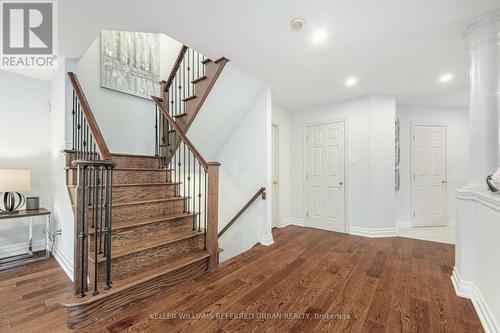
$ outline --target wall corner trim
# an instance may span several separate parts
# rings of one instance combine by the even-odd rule
[[[279,227],[281,228],[292,225],[303,227],[304,227],[304,223],[303,219],[299,218],[293,218],[289,217],[287,218],[282,218],[280,221],[280,225]]]
[[[350,226],[349,230],[349,234],[354,235],[372,238],[389,237],[395,237],[397,236],[397,232],[396,228],[369,228],[353,226]]]
[[[413,227],[411,225],[411,221],[409,220],[399,220],[398,223],[398,228],[409,228]]]
[[[265,234],[267,235],[263,235],[260,242],[262,245],[267,246],[274,244],[274,241],[272,235],[269,235]]]
[[[490,308],[486,302],[478,287],[473,282],[469,281],[462,280],[462,279],[455,265],[451,278],[457,296],[465,298],[470,299],[478,316],[483,327],[486,333],[496,333],[500,332],[500,326],[498,322]]]
[[[54,248],[51,254],[55,259],[66,274],[73,282],[73,267],[71,263],[66,257],[66,256],[61,253],[57,247],[54,247]]]

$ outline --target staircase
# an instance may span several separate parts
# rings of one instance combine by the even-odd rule
[[[216,269],[220,250],[217,245],[218,221],[218,163],[205,161],[185,134],[215,83],[227,60],[211,61],[195,51],[184,46],[181,51],[168,81],[161,82],[161,97],[152,97],[156,118],[154,126],[155,144],[155,156],[110,153],[75,74],[68,73],[73,87],[73,149],[65,151],[66,163],[67,185],[75,216],[74,292],[60,303],[69,312],[68,327],[76,329],[86,327],[150,297]]]

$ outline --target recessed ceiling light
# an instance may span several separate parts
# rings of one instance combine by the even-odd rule
[[[358,79],[356,77],[352,76],[353,77],[348,77],[345,82],[345,85],[349,87],[355,86],[358,83]]]
[[[446,73],[446,74],[441,75],[439,79],[439,81],[444,83],[452,81],[454,77],[454,75],[450,73]]]
[[[303,27],[305,23],[305,20],[302,18],[294,18],[291,22],[291,26],[293,30],[301,30]]]
[[[311,41],[316,45],[322,44],[326,39],[327,36],[326,31],[321,29],[322,30],[317,30],[314,32],[313,33],[311,37]]]

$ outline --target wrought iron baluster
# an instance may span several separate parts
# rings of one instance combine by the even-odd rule
[[[77,142],[75,155],[75,159],[79,159],[80,158],[81,144],[81,110],[79,102],[77,100]]]
[[[196,162],[194,154],[193,155],[193,173],[192,171],[193,179],[193,185],[192,198],[190,198],[190,200],[192,203],[193,224],[193,230],[196,230],[196,212],[197,214],[196,207],[196,197],[195,193],[196,189]]]
[[[106,290],[111,288],[111,214],[112,182],[112,168],[106,166],[106,195],[105,204],[106,208],[105,210],[106,214],[105,219],[105,249],[104,254],[106,258],[105,275],[106,276],[105,283],[105,288]]]
[[[86,279],[87,281],[86,272],[86,247],[87,249],[86,242],[87,233],[86,222],[86,195],[85,197],[86,189],[86,180],[87,166],[79,167],[77,168],[81,171],[79,182],[79,186],[83,186],[82,192],[81,213],[81,224],[80,228],[79,237],[81,249],[80,262],[81,274],[80,278],[81,286],[79,297],[84,297],[86,289]]]
[[[100,229],[99,238],[99,254],[103,254],[103,232],[102,234],[103,226],[103,221],[104,221],[103,217],[104,203],[105,205],[104,199],[104,195],[105,175],[105,171],[104,167],[101,167],[100,172],[101,176],[100,177],[100,193],[99,210],[100,214],[99,223],[99,231]]]
[[[190,198],[191,194],[191,175],[189,170],[191,165],[191,153],[189,150],[188,155],[188,178],[187,176],[188,183],[188,187],[187,185],[188,190],[187,197]],[[186,205],[187,203],[187,212],[190,213],[191,211],[191,209],[189,200],[188,198]],[[185,142],[184,145],[185,147]]]
[[[98,217],[99,209],[98,211],[99,197],[99,168],[96,166],[93,167],[94,175],[94,188],[95,192],[93,204],[93,211],[94,217],[92,223],[94,227],[94,290],[92,294],[95,296],[99,293],[98,290],[98,238],[100,231],[98,224]]]
[[[76,108],[75,103],[76,105],[76,99],[75,92],[73,89],[72,94],[72,132],[72,148],[73,152],[75,150],[76,138],[76,127],[75,129],[76,123]]]
[[[182,147],[183,155],[183,182],[182,180],[183,191],[182,195],[185,196],[186,196],[186,145],[184,144],[180,146],[179,147],[180,150]],[[184,201],[184,212],[185,212],[189,209],[186,204],[186,201]]]
[[[198,160],[198,176],[199,180],[198,195],[198,210],[199,208],[198,217],[198,232],[202,231],[201,230],[201,190],[201,164]]]
[[[178,179],[175,181],[178,183],[182,182],[181,181],[181,165],[182,167],[181,158],[181,151],[180,146],[177,150],[178,156]],[[180,190],[180,185],[179,188],[179,196],[181,195]]]
[[[208,249],[207,248],[207,211],[208,193],[208,189],[207,178],[208,174],[205,170],[204,173],[205,181],[205,185],[204,194],[205,192],[204,199],[205,203],[204,218],[204,250]]]

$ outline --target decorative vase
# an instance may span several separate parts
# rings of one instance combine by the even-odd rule
[[[489,188],[493,193],[498,194],[500,195],[500,167],[499,167],[496,172],[496,173],[487,177],[486,181]]]

